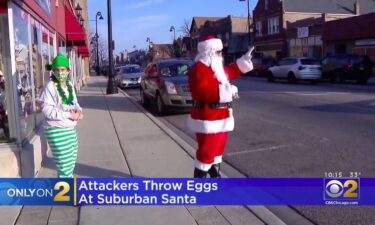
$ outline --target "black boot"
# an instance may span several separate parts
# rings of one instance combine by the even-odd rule
[[[207,172],[196,168],[194,170],[194,178],[206,178],[207,176]]]
[[[216,163],[218,164],[213,164],[209,170],[208,172],[211,178],[221,178],[220,169],[220,163]]]

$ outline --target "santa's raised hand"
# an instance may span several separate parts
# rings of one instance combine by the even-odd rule
[[[252,58],[252,53],[255,48],[253,45],[248,51],[248,52],[243,55],[243,56],[238,59],[237,60],[237,64],[242,73],[246,73],[252,70],[253,68],[253,64],[251,60]]]

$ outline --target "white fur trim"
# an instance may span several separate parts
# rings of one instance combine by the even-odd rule
[[[219,85],[219,101],[220,103],[231,102],[232,100],[232,96],[233,96],[231,88],[231,86],[228,82],[227,84],[221,85]]]
[[[253,63],[249,60],[245,59],[243,55],[242,57],[236,60],[237,65],[242,73],[246,73],[252,70],[253,68]]]
[[[230,117],[226,118],[226,119],[210,121],[208,120],[203,120],[193,119],[190,115],[187,120],[187,125],[190,130],[196,133],[206,133],[204,134],[213,133],[217,133],[224,132],[233,131],[234,127],[234,119],[230,109]]]
[[[198,43],[198,52],[204,52],[215,51],[219,51],[223,49],[223,45],[221,39],[215,38],[214,39],[210,39],[205,41],[202,41]]]
[[[209,67],[211,63],[211,60],[207,57],[202,58],[204,57],[200,58],[196,61],[198,61],[202,62],[205,66]]]
[[[217,164],[222,162],[222,156],[216,156],[213,163],[208,163],[210,164],[204,163],[202,162],[197,159],[195,159],[194,164],[195,168],[199,169],[203,171],[207,171],[206,172],[211,168],[213,164]]]
[[[196,159],[194,162],[194,164],[195,168],[199,169],[203,171],[207,171],[206,172],[211,168],[212,164],[213,163],[209,164],[203,163]]]
[[[222,155],[218,156],[217,155],[214,159],[214,163],[212,164],[217,164],[222,162]]]

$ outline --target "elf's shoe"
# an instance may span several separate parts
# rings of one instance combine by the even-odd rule
[[[196,168],[194,170],[194,178],[207,178],[207,172]]]
[[[220,163],[216,163],[218,164],[213,164],[209,170],[208,172],[211,178],[221,178],[220,169]]]

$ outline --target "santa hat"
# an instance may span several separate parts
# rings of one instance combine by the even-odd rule
[[[207,37],[206,37],[201,41],[198,44],[198,52],[200,53],[213,51],[213,52],[217,51],[221,51],[223,49],[223,45],[221,39],[219,39],[213,36],[209,36]]]

